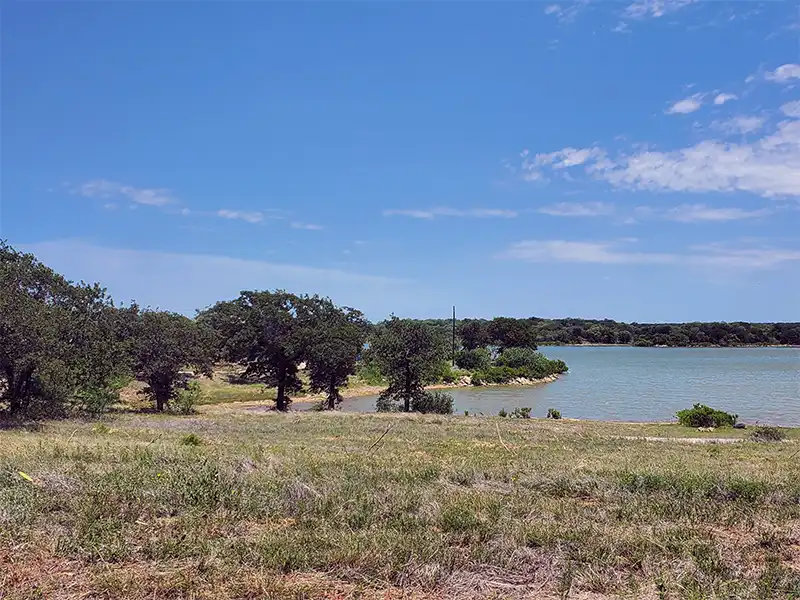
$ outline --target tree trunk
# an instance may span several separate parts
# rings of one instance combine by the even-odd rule
[[[286,367],[281,366],[278,372],[278,382],[277,389],[276,408],[280,411],[287,411],[285,388],[286,386]]]
[[[335,410],[336,406],[337,392],[335,382],[332,378],[329,384],[328,397],[328,406],[329,410]]]
[[[411,386],[411,375],[410,370],[407,366],[406,371],[405,383],[404,396],[404,412],[410,412]]]

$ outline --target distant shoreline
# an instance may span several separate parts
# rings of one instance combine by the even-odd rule
[[[665,345],[661,345],[641,346],[633,344],[611,343],[591,343],[587,342],[579,343],[557,342],[542,342],[537,344],[539,348],[546,347],[620,347],[643,348],[677,349],[681,348],[698,349],[743,349],[766,348],[779,348],[800,349],[800,345],[783,345],[745,344],[741,344],[725,346],[708,344],[700,345],[677,345],[673,346]]]

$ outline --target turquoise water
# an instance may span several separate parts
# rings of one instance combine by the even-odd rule
[[[523,406],[531,407],[533,416],[544,417],[549,407],[559,409],[565,418],[575,418],[632,421],[666,421],[673,418],[676,411],[700,402],[740,415],[741,421],[800,426],[800,348],[663,348],[551,346],[540,348],[549,358],[561,358],[569,365],[570,372],[554,383],[525,387],[479,387],[448,390],[453,395],[456,412],[468,411],[495,415],[502,408],[508,410]],[[343,411],[374,411],[375,396],[343,401]]]

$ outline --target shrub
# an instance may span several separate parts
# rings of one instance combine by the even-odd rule
[[[193,433],[183,435],[180,439],[180,444],[186,446],[192,446],[196,447],[202,444],[202,439],[198,435]]]
[[[508,415],[504,408],[503,410],[502,407],[498,414],[499,417],[503,417],[504,418],[508,416]]]
[[[785,440],[787,436],[786,432],[782,429],[778,427],[768,426],[758,426],[750,432],[750,437],[753,441],[760,442],[779,442]]]
[[[440,361],[431,377],[430,383],[442,383],[452,384],[459,380],[462,374],[452,367],[449,361]]]
[[[78,391],[75,395],[72,404],[74,409],[78,411],[92,416],[96,416],[108,412],[115,403],[119,402],[119,388],[112,386],[107,386],[103,387],[92,387]]]
[[[550,419],[560,419],[562,418],[561,414],[559,410],[553,408],[549,408],[547,414],[547,418]]]
[[[736,422],[738,415],[724,412],[698,403],[693,406],[693,408],[679,411],[676,415],[681,425],[689,427],[732,427]]]
[[[203,396],[202,390],[198,381],[191,381],[186,384],[184,389],[179,389],[171,404],[172,412],[183,415],[193,414],[195,411],[195,406],[199,403]]]
[[[530,419],[531,407],[518,407],[513,410],[511,414],[511,418],[515,418]]]
[[[484,348],[479,348],[472,350],[462,350],[456,354],[456,364],[459,368],[474,371],[482,370],[490,366],[491,362],[491,357],[489,351]]]
[[[496,384],[500,384],[507,383],[516,378],[524,376],[521,370],[516,369],[505,366],[491,366],[473,375],[472,380],[473,385]]]
[[[411,403],[411,410],[417,412],[423,413],[444,414],[453,414],[453,399],[451,395],[439,390],[433,391],[425,391],[413,399]]]
[[[356,374],[358,378],[368,385],[381,385],[385,383],[385,379],[377,363],[373,361],[362,361],[357,365]]]
[[[561,359],[551,360],[539,352],[529,348],[508,348],[502,352],[496,361],[497,367],[505,367],[513,369],[517,371],[517,377],[536,378],[541,378],[556,374],[562,373],[567,371],[567,365]]]

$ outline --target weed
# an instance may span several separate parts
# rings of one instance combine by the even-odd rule
[[[182,436],[179,441],[180,444],[186,446],[199,446],[203,443],[201,438],[197,434],[193,433],[189,433]]]
[[[779,442],[784,440],[788,437],[786,433],[782,428],[771,426],[758,426],[752,430],[749,435],[750,439],[756,442]]]
[[[562,417],[560,411],[556,409],[552,408],[548,408],[547,414],[546,418],[551,419],[555,419],[555,420],[563,418]]]

